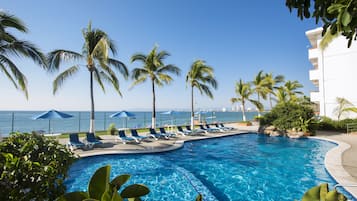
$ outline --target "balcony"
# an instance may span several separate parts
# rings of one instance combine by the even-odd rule
[[[320,93],[315,91],[314,92],[310,92],[310,100],[313,102],[320,102],[321,98],[320,100]]]
[[[311,81],[320,80],[320,71],[317,69],[312,69],[314,70],[310,70],[309,73],[309,77]]]
[[[310,61],[313,65],[317,65],[319,54],[320,56],[320,50],[317,48],[313,48],[315,49],[309,49],[308,54],[310,55],[308,56]]]

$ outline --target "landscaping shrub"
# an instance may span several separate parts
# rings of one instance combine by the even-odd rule
[[[52,200],[65,193],[65,188],[63,181],[70,166],[74,160],[74,156],[64,145],[60,144],[56,140],[47,138],[41,135],[16,133],[11,135],[0,143],[0,187],[1,191],[0,196],[0,200]]]
[[[117,130],[116,125],[113,123],[111,123],[108,128],[107,131],[107,133],[111,135],[115,135],[115,133]]]
[[[265,126],[272,125],[278,129],[284,131],[291,129],[304,130],[313,131],[313,121],[314,113],[312,109],[309,105],[303,104],[299,104],[291,102],[281,103],[276,105],[270,112],[265,114],[260,120],[260,125]]]
[[[347,126],[347,124],[352,123],[357,123],[357,119],[346,119],[338,121],[337,120],[333,120],[330,118],[326,117],[322,117],[320,121],[318,123],[317,129],[320,130],[325,130],[342,132],[346,132]]]

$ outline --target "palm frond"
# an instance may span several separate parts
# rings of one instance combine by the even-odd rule
[[[205,85],[201,85],[201,87],[200,87],[202,92],[212,99],[213,99],[213,95],[211,91],[209,86]]]
[[[147,56],[143,54],[134,54],[131,58],[131,63],[135,62],[136,61],[140,61],[144,63],[146,62],[147,58]]]
[[[12,73],[13,77],[11,76],[8,71],[4,71],[7,76],[10,75],[11,78],[10,80],[14,83],[14,81],[13,76],[18,83],[14,86],[17,88],[20,87],[20,88],[25,94],[26,98],[28,98],[27,81],[26,77],[25,76],[17,67],[11,60],[6,57],[0,55],[0,63],[2,64],[6,64],[11,72]]]
[[[134,81],[130,87],[128,88],[131,89],[135,86],[146,81],[147,79],[147,77],[141,77],[135,80]]]
[[[170,76],[166,74],[160,73],[158,73],[157,77],[160,79],[155,79],[160,81],[160,82],[162,81],[166,84],[170,84],[173,80],[174,79]]]
[[[58,49],[48,53],[47,58],[47,62],[50,70],[55,71],[53,70],[58,70],[61,63],[63,61],[77,60],[82,58],[84,57],[80,54],[76,52],[60,49]]]
[[[145,77],[149,76],[150,73],[145,69],[141,68],[135,68],[134,70],[133,68],[131,75],[133,80],[136,80],[142,78],[140,77]]]
[[[11,15],[2,11],[0,11],[0,28],[1,30],[5,30],[5,28],[13,28],[21,32],[27,33],[26,32],[28,31],[25,25],[20,19],[13,15]]]
[[[126,80],[128,78],[129,74],[128,70],[125,64],[118,60],[112,59],[113,58],[108,58],[108,64],[115,67],[123,76]]]
[[[176,75],[180,75],[181,71],[181,69],[176,66],[169,64],[171,65],[167,65],[159,68],[157,72],[160,73],[171,73]]]
[[[14,54],[19,56],[20,55],[27,57],[31,59],[36,63],[45,69],[47,69],[47,65],[46,58],[42,52],[34,45],[29,42],[25,41],[19,41],[19,40],[8,44],[3,48],[5,48],[10,52],[11,52]]]
[[[69,68],[63,72],[58,75],[53,82],[53,94],[56,94],[57,90],[62,86],[63,82],[77,72],[78,72],[79,68],[76,64],[75,66],[73,66]]]
[[[7,70],[6,68],[2,63],[1,61],[0,63],[0,70],[5,73],[6,77],[8,77],[8,78],[13,84],[16,89],[18,89],[18,87],[15,81],[11,75]]]
[[[94,72],[94,78],[97,82],[101,88],[104,93],[105,93],[105,88],[102,81],[101,76],[103,77],[107,77],[106,76],[104,72],[99,72],[97,68],[95,68],[93,72]],[[103,74],[105,75],[102,75]]]

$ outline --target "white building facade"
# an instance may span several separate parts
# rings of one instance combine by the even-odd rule
[[[326,116],[337,120],[337,116],[334,111],[337,106],[336,98],[339,97],[344,98],[351,102],[357,108],[357,41],[353,41],[351,47],[347,49],[347,40],[344,36],[340,36],[334,39],[324,50],[320,49],[319,44],[322,38],[321,36],[322,28],[319,28],[307,31],[306,35],[312,45],[308,53],[310,62],[312,63],[313,69],[309,71],[309,78],[316,87],[318,89],[310,94],[311,101],[317,104],[317,113],[321,116]],[[357,114],[352,112],[346,114],[341,118],[356,118]]]

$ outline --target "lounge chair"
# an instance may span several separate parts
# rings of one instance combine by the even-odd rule
[[[192,132],[193,131],[187,130],[182,130],[184,129],[180,126],[177,126],[177,128],[178,132],[176,133],[180,134],[184,136],[186,135],[190,135]]]
[[[221,123],[220,124],[221,127],[226,129],[229,130],[235,130],[235,128],[233,127],[227,127],[223,125],[225,124]]]
[[[161,127],[163,128],[159,128],[160,132],[160,134],[167,135],[170,137],[176,137],[176,134],[174,133],[167,133],[165,129],[166,128]]]
[[[96,138],[94,134],[95,133],[86,133],[86,139],[87,143],[93,146],[99,145],[104,144]]]
[[[151,128],[149,128],[149,132],[151,132],[147,135],[150,137],[152,137],[156,140],[160,138],[169,139],[169,136],[168,135],[160,134],[155,131],[155,129]]]
[[[138,135],[138,133],[136,129],[132,129],[130,130],[131,132],[132,138],[133,138],[138,141],[141,141],[147,139],[147,137]]]
[[[134,142],[140,143],[140,141],[131,137],[127,137],[124,130],[119,130],[118,133],[117,140],[121,140],[122,143],[125,144],[128,142],[132,142],[136,141]]]
[[[72,151],[77,148],[81,148],[82,149],[86,147],[86,146],[83,142],[82,143],[79,139],[78,133],[70,133],[69,135],[69,139],[68,146]]]
[[[200,134],[206,133],[206,131],[201,129],[196,129],[192,130],[190,126],[186,126],[186,129],[191,132],[191,135],[202,135]]]
[[[207,123],[206,125],[206,130],[207,128],[208,132],[224,132],[224,130],[219,128],[216,128],[212,127],[214,128],[210,127]]]

